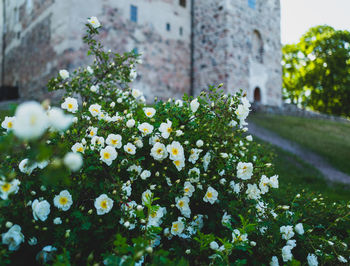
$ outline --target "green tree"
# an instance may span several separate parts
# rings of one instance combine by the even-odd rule
[[[284,97],[293,103],[325,113],[346,116],[350,116],[350,32],[345,30],[336,30],[329,26],[323,25],[310,28],[301,38],[297,44],[288,44],[283,47],[283,89]]]

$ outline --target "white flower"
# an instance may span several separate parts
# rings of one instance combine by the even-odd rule
[[[109,166],[111,165],[113,161],[117,158],[118,153],[116,152],[115,148],[111,146],[107,146],[107,147],[101,150],[100,153],[100,160],[104,162]]]
[[[90,91],[93,92],[98,92],[99,90],[99,85],[93,85],[90,87]],[[90,109],[89,111],[91,112]]]
[[[185,225],[184,224],[182,220],[184,218],[179,217],[178,219],[179,220],[172,223],[171,232],[172,235],[180,235],[184,230]]]
[[[150,155],[156,160],[160,161],[164,159],[168,156],[168,153],[166,149],[165,145],[159,142],[156,142],[153,146],[151,150],[151,151]]]
[[[143,108],[143,110],[146,116],[150,118],[151,118],[155,115],[156,111],[154,108]]]
[[[145,170],[141,173],[140,177],[142,177],[140,178],[144,180],[151,176],[151,172],[147,170]]]
[[[318,262],[317,257],[315,254],[308,254],[307,259],[308,265],[311,266],[318,266]]]
[[[4,120],[1,124],[2,127],[8,131],[12,130],[14,125],[15,117],[10,117],[6,116]]]
[[[214,250],[218,250],[219,248],[219,246],[217,242],[216,241],[212,241],[211,243],[210,241],[210,248]]]
[[[273,188],[277,188],[279,187],[278,176],[279,175],[275,175],[271,177],[270,176],[269,185]]]
[[[102,215],[108,213],[112,209],[113,205],[113,200],[109,198],[106,194],[102,194],[97,198],[95,200],[94,205],[97,211],[98,216],[99,215]]]
[[[240,193],[241,187],[239,183],[234,183],[236,182],[232,181],[230,182],[230,186],[234,193],[235,192],[236,194]]]
[[[251,135],[247,135],[249,136],[246,136],[246,140],[249,141],[253,141],[253,139]]]
[[[201,149],[193,148],[192,150],[191,148],[189,159],[188,157],[188,161],[194,164],[195,164],[198,159],[200,154],[203,150]]]
[[[207,171],[209,164],[211,160],[211,155],[209,151],[208,151],[203,158],[203,167],[205,171]]]
[[[15,121],[13,126],[14,134],[18,137],[24,139],[34,139],[38,138],[45,132],[49,125],[49,121],[44,109],[39,103],[35,102],[27,102],[22,104],[17,108],[15,116]]]
[[[126,143],[128,144],[124,145],[124,151],[129,154],[134,155],[136,152],[136,146],[131,143]]]
[[[136,99],[142,96],[143,95],[141,91],[137,89],[133,89],[131,95]]]
[[[199,182],[200,172],[200,170],[198,168],[194,167],[195,168],[191,168],[188,173],[189,177],[190,177],[189,180],[190,182],[194,183]]]
[[[20,183],[21,182],[17,179],[15,179],[10,182],[7,182],[3,180],[0,180],[0,195],[1,199],[5,200],[8,199],[8,195],[12,193],[15,194],[18,192]]]
[[[184,184],[184,196],[186,196],[191,197],[193,193],[195,190],[194,186],[189,182],[187,180]]]
[[[93,138],[95,136],[96,136],[98,129],[97,127],[89,127],[87,131],[87,133],[88,137]]]
[[[251,178],[253,174],[253,167],[252,163],[245,163],[239,162],[237,166],[237,177],[243,180],[247,180]]]
[[[75,98],[67,97],[63,103],[61,104],[61,108],[67,110],[69,112],[76,113],[78,109],[78,103],[76,99]]]
[[[101,106],[98,104],[94,104],[89,107],[89,111],[93,117],[99,116],[99,115],[101,112]]]
[[[65,156],[63,160],[64,163],[66,167],[70,169],[71,171],[75,172],[79,170],[82,167],[83,163],[83,158],[81,154],[79,153],[68,152]]]
[[[84,147],[81,143],[76,143],[72,146],[71,150],[76,153],[78,152],[83,153],[84,153],[85,148]]]
[[[104,143],[105,141],[103,137],[95,136],[93,138],[92,136],[91,145],[90,147],[93,151],[96,145],[97,145],[98,148],[102,148],[106,145]]]
[[[106,140],[106,143],[110,146],[114,147],[118,149],[122,147],[122,136],[118,134],[109,134]]]
[[[179,99],[175,101],[175,105],[179,106],[177,107],[182,107],[183,105],[183,101]]]
[[[295,230],[298,234],[303,235],[304,234],[304,230],[303,225],[302,223],[299,223],[295,225]]]
[[[62,224],[62,219],[60,217],[56,217],[53,221],[54,224],[57,225]]]
[[[250,110],[249,109],[250,104],[249,103],[248,101],[249,106],[247,105],[241,104],[238,105],[236,111],[235,109],[235,114],[236,114],[238,119],[240,120],[240,124],[243,125],[245,124],[244,120],[246,119],[248,115]]]
[[[33,246],[37,244],[37,238],[35,237],[33,237],[28,240],[28,244],[31,246]]]
[[[138,127],[138,128],[144,137],[145,136],[151,134],[153,131],[154,126],[153,128],[153,126],[146,122],[141,124]]]
[[[139,175],[142,171],[142,170],[141,166],[138,166],[134,164],[135,165],[130,166],[127,170],[127,171],[132,172],[134,171],[135,172]]]
[[[154,211],[149,215],[148,220],[147,226],[160,226],[161,222],[162,223],[161,219],[166,213],[166,208],[158,205],[155,206],[159,206],[158,207],[157,211]]]
[[[197,140],[196,145],[196,146],[200,148],[200,146],[201,148],[204,144],[203,140]]]
[[[231,219],[231,215],[227,214],[227,212],[225,212],[222,218],[221,223],[224,225],[229,224]]]
[[[200,104],[199,103],[197,98],[193,100],[192,100],[190,104],[191,111],[194,113],[198,110]]]
[[[338,255],[338,260],[343,263],[347,263],[349,261],[347,259],[340,255]]]
[[[185,161],[183,159],[181,160],[174,160],[173,163],[179,172],[180,171],[181,171],[185,165]]]
[[[268,178],[264,175],[263,175],[260,180],[259,187],[262,195],[263,194],[264,194],[268,192],[269,190],[270,179]]]
[[[19,167],[20,171],[23,173],[30,175],[35,168],[37,168],[37,164],[36,163],[32,163],[29,167],[29,161],[26,157],[26,159],[24,159],[20,162]]]
[[[176,130],[176,136],[178,137],[183,135],[185,133],[181,130]]]
[[[24,236],[21,232],[21,228],[20,226],[16,224],[17,225],[13,225],[7,232],[2,234],[2,243],[9,246],[8,247],[9,251],[13,251],[18,250],[19,247],[22,242],[24,242]]]
[[[275,256],[273,256],[270,263],[270,266],[279,266],[278,258]]]
[[[142,203],[143,205],[150,204],[151,202],[152,197],[153,199],[153,193],[149,190],[147,190],[143,192],[142,197]]]
[[[48,112],[48,117],[50,124],[55,130],[60,131],[64,131],[72,124],[73,120],[73,116],[65,114],[62,109],[56,107],[52,107]]]
[[[246,191],[247,197],[250,199],[254,199],[256,200],[260,198],[261,196],[260,197],[261,192],[258,188],[256,184],[249,184],[247,185],[248,187]]]
[[[87,70],[89,73],[89,74],[93,74],[94,73],[93,69],[89,66],[88,65]]]
[[[69,210],[69,209],[73,203],[71,194],[66,190],[64,190],[60,192],[60,194],[55,196],[54,199],[54,206],[63,211],[65,211]]]
[[[173,160],[183,160],[184,158],[184,151],[182,146],[179,142],[175,141],[174,141],[169,145],[167,145],[167,151],[168,151],[170,155],[170,159]]]
[[[45,221],[47,218],[50,212],[50,205],[48,201],[44,200],[40,201],[37,199],[35,199],[32,204],[32,208],[33,214],[34,219],[37,220]]]
[[[133,119],[131,119],[127,121],[126,126],[129,128],[133,127],[135,124],[135,120]]]
[[[181,198],[176,198],[176,207],[180,210],[182,215],[183,215],[187,218],[189,218],[191,214],[191,211],[189,207],[189,198],[186,196],[185,196]]]
[[[220,156],[225,159],[226,157],[227,159],[229,155],[226,153],[220,153]]]
[[[159,128],[160,133],[161,131],[161,136],[166,139],[169,138],[170,135],[173,130],[172,127],[172,123],[171,121],[167,119],[167,123],[161,123],[160,127]]]
[[[247,234],[243,234],[242,236],[241,232],[237,229],[234,229],[232,233],[232,240],[233,238],[232,242],[234,242],[238,241],[243,242],[248,241],[248,237]]]
[[[60,70],[59,73],[60,77],[64,80],[69,78],[70,75],[68,71],[64,69]]]
[[[135,144],[137,148],[142,148],[143,147],[143,143],[141,139],[137,139],[134,141],[134,145]]]
[[[282,250],[282,258],[284,262],[291,261],[293,256],[291,252],[291,250],[294,248],[291,246],[287,245],[283,247]]]
[[[293,231],[293,227],[291,226],[281,226],[280,228],[280,232],[282,235],[282,239],[288,240],[292,238],[295,235]]]
[[[122,192],[123,190],[128,198],[131,194],[132,190],[131,184],[128,180],[128,182],[123,184],[122,188]],[[129,206],[131,206],[130,203]]]
[[[95,28],[95,29],[100,27],[101,25],[98,19],[94,16],[91,17],[87,20],[90,25],[94,28]]]
[[[135,69],[131,69],[130,71],[130,75],[129,76],[131,81],[135,80],[137,76],[137,73]]]
[[[210,202],[208,203],[214,204],[217,199],[218,195],[218,193],[215,189],[210,186],[209,186],[204,197],[203,196],[203,201],[206,202]]]

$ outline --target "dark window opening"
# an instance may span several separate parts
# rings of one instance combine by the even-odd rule
[[[10,100],[14,100],[19,98],[19,93],[18,86],[10,86],[2,85],[4,86],[0,86],[0,101]]]
[[[260,103],[261,101],[261,92],[259,87],[256,87],[254,91],[254,102]]]
[[[183,34],[183,28],[181,27],[180,26],[179,31],[180,36],[184,35]]]
[[[253,35],[253,40],[252,45],[253,51],[253,55],[257,62],[258,61],[259,63],[263,63],[264,51],[264,46],[262,38],[260,32],[256,30],[254,30]]]
[[[180,6],[185,7],[186,7],[186,0],[179,0],[179,2]]]
[[[137,11],[138,11],[136,6],[132,5],[130,7],[130,20],[134,22],[137,22],[138,18],[137,15]]]
[[[171,29],[170,23],[166,23],[166,30],[168,31],[172,30]]]

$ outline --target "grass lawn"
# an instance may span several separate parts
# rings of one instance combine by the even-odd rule
[[[315,195],[321,194],[331,202],[342,200],[350,201],[350,186],[346,186],[342,184],[330,184],[325,180],[320,172],[312,166],[304,162],[297,157],[290,153],[286,152],[279,148],[262,142],[258,140],[259,143],[274,151],[275,155],[273,163],[275,167],[275,171],[279,176],[280,189],[274,191],[274,197],[288,205],[288,202],[284,202],[287,199],[291,199],[286,195],[294,196],[298,193],[302,193],[303,189],[316,194]]]
[[[313,151],[326,159],[334,167],[350,175],[350,123],[344,123],[326,120],[297,117],[263,114],[252,114],[249,119],[256,124],[272,131],[285,138],[300,144],[301,146]]]

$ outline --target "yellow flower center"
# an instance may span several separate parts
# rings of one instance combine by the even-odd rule
[[[151,116],[152,114],[150,111],[146,113],[147,116]]]
[[[185,193],[189,192],[190,189],[187,187],[185,188],[184,189]]]
[[[72,109],[73,108],[73,104],[70,103],[66,106],[68,106],[68,109]]]
[[[118,143],[118,140],[114,139],[114,141],[112,138],[111,143],[114,145]]]
[[[159,156],[160,155],[163,153],[163,149],[159,148],[159,150],[158,148],[156,152]]]
[[[30,124],[33,125],[35,125],[37,120],[37,117],[33,115],[34,116],[31,116],[30,120]]]
[[[107,209],[107,200],[102,200],[104,201],[101,201],[100,205],[103,209]]]
[[[83,147],[78,147],[77,150],[79,152],[83,152],[84,151]]]
[[[94,108],[93,107],[92,111],[98,113],[100,111],[98,109]]]
[[[177,232],[179,230],[179,226],[176,222],[176,224],[173,224],[173,230]]]
[[[180,166],[181,162],[178,160],[176,161],[174,161],[174,163],[176,166]]]
[[[93,136],[94,134],[94,132],[92,131],[90,131],[90,135]]]
[[[4,186],[3,184],[1,188],[3,192],[8,192],[10,190],[11,186],[11,184],[7,183],[4,184]]]
[[[66,197],[60,197],[59,202],[62,206],[63,205],[67,204],[68,200]]]
[[[110,153],[106,152],[103,154],[104,159],[109,159],[110,157]]]
[[[178,204],[180,208],[184,207],[185,204],[184,201],[180,201]]]
[[[142,130],[146,133],[148,133],[150,131],[146,128],[145,128]]]
[[[172,153],[173,155],[177,155],[179,151],[178,150],[177,148],[172,148]]]
[[[172,128],[170,127],[168,127],[167,130],[168,133],[171,133],[172,132]]]
[[[13,127],[13,123],[12,122],[8,122],[8,125],[7,123],[8,128],[12,128]]]
[[[212,198],[213,196],[212,192],[207,192],[207,198]]]
[[[127,150],[129,153],[133,151],[132,150],[131,148],[127,148]]]
[[[150,216],[153,218],[155,218],[157,214],[156,212],[152,212]]]

